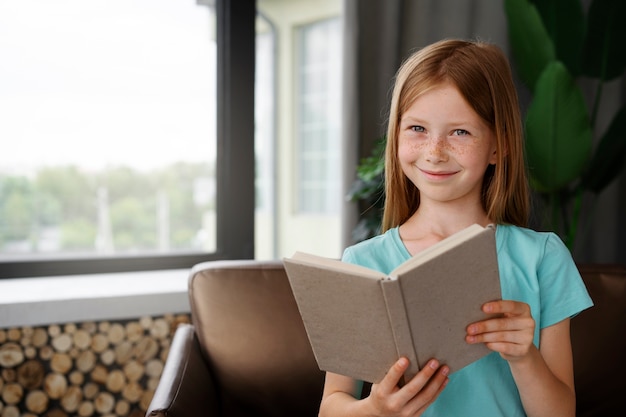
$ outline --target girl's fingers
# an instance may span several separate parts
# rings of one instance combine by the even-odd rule
[[[510,300],[499,300],[485,303],[482,307],[483,312],[490,314],[520,315],[530,315],[530,308],[528,304],[521,302]]]
[[[399,384],[405,372],[409,365],[408,358],[402,357],[394,363],[383,379],[379,384],[379,389],[384,392],[389,393],[396,391]]]

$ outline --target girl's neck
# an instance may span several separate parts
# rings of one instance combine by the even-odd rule
[[[493,223],[482,208],[473,209],[458,210],[447,207],[431,207],[421,205],[418,209],[406,222],[401,225],[399,230],[401,238],[408,251],[413,255],[426,248],[475,223],[485,226],[491,223]]]

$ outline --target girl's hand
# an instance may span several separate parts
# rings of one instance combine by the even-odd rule
[[[490,349],[499,353],[506,361],[515,361],[526,357],[532,349],[535,327],[535,322],[531,315],[530,308],[526,303],[508,300],[502,300],[485,303],[482,307],[483,313],[499,315],[497,317],[470,324],[467,328],[466,342],[471,344],[484,343]]]
[[[372,414],[379,416],[420,416],[432,402],[436,399],[447,383],[449,370],[448,366],[441,366],[434,358],[410,380],[402,387],[398,386],[404,372],[408,368],[409,362],[406,358],[400,358],[391,368],[383,380],[378,384],[373,384],[370,395],[367,399],[370,403]]]

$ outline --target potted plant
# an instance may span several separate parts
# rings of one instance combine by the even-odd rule
[[[573,250],[580,222],[583,197],[598,195],[616,178],[625,165],[626,145],[626,105],[614,112],[609,128],[600,133],[596,121],[606,83],[624,75],[626,56],[624,48],[626,44],[626,3],[622,0],[593,0],[586,13],[580,0],[504,0],[514,67],[521,80],[530,91],[531,99],[525,114],[525,134],[527,158],[532,188],[541,198],[548,214],[542,221],[543,225],[559,234],[569,248]],[[594,93],[589,97],[584,96],[582,84],[593,87]]]

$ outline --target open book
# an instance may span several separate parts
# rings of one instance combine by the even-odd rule
[[[314,255],[297,252],[290,258],[284,258],[285,268],[315,356],[321,370],[333,372],[368,382],[380,382],[393,363],[401,356],[407,357],[411,364],[403,379],[408,382],[429,359],[434,358],[450,366],[452,373],[491,352],[483,344],[469,345],[464,341],[467,324],[488,318],[480,309],[483,303],[501,298],[501,293],[495,243],[495,226],[472,225],[426,249],[411,258],[386,275],[364,267]]]

